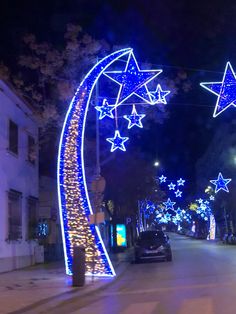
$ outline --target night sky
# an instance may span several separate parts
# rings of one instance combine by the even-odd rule
[[[165,173],[174,177],[182,176],[191,180],[193,188],[195,173],[195,164],[210,142],[215,130],[228,120],[231,114],[235,114],[231,109],[216,119],[212,118],[216,97],[208,93],[199,86],[200,81],[221,81],[226,61],[230,61],[236,69],[235,55],[236,51],[236,1],[205,0],[201,1],[177,0],[154,1],[144,0],[128,1],[94,1],[82,0],[64,1],[60,0],[40,1],[4,1],[0,3],[1,20],[0,37],[1,35],[0,56],[7,64],[13,64],[22,48],[20,38],[26,32],[33,32],[42,40],[51,40],[58,44],[68,22],[75,22],[81,25],[85,31],[97,39],[104,39],[112,46],[129,46],[133,48],[137,59],[141,62],[149,62],[153,69],[162,67],[164,75],[175,77],[182,72],[186,73],[188,79],[191,84],[190,90],[184,93],[181,87],[168,103],[169,117],[163,125],[153,124],[150,130],[142,130],[142,149],[146,152],[150,160],[159,159]]]

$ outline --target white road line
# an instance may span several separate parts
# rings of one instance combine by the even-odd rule
[[[131,304],[124,310],[119,314],[151,314],[153,313],[157,314],[158,312],[156,311],[158,306],[159,302],[146,302],[142,303],[135,303]],[[155,309],[155,313],[154,311]]]
[[[178,290],[178,291],[182,290],[197,289],[211,288],[213,289],[217,287],[218,287],[218,283],[212,283],[207,284],[195,284],[179,286],[173,286],[160,288],[142,289],[133,290],[118,291],[114,291],[108,292],[110,291],[106,291],[99,293],[99,295],[104,296],[110,296],[123,295],[132,294],[130,295],[137,294],[145,294],[152,293],[165,292],[174,291]],[[234,283],[236,282],[226,282],[221,284],[221,287],[229,287],[236,284]]]
[[[180,309],[179,314],[197,314],[201,313],[208,314],[213,314],[213,303],[212,299],[208,298],[197,298],[193,299],[185,300],[184,301]]]

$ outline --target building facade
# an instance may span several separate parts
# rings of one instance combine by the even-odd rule
[[[8,271],[32,265],[40,259],[40,248],[37,240],[38,204],[38,191],[39,187],[38,178],[38,125],[34,118],[32,109],[4,82],[0,80],[0,179],[0,260],[0,272]]]

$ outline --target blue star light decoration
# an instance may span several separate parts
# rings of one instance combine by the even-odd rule
[[[146,102],[152,105],[152,100],[148,91],[146,83],[147,84],[162,72],[162,70],[140,70],[134,55],[132,51],[129,55],[126,66],[124,71],[108,71],[104,73],[107,77],[120,85],[120,86],[116,102],[117,107],[119,105],[129,98],[130,96],[135,95],[137,96]]]
[[[124,143],[130,138],[126,137],[121,137],[120,134],[119,130],[117,130],[116,129],[115,134],[113,138],[107,138],[106,140],[112,144],[111,151],[112,152],[113,152],[118,149],[123,150],[121,151],[126,151],[126,149]]]
[[[167,178],[167,176],[166,178],[163,174],[160,178],[159,176],[160,183],[165,183]]]
[[[200,198],[196,200],[199,204],[203,203],[203,200]]]
[[[177,186],[171,182],[168,186],[169,188],[169,190],[175,190],[175,186]]]
[[[157,91],[151,92],[150,93],[152,100],[152,105],[158,104],[160,103],[167,104],[166,98],[165,97],[171,92],[169,91],[163,91],[160,84],[158,84],[156,90]]]
[[[224,73],[222,82],[212,82],[200,83],[200,85],[204,88],[208,90],[217,96],[218,96],[216,104],[213,115],[213,117],[215,117],[222,113],[224,111],[231,106],[236,106],[236,76],[230,63],[231,62],[227,62]]]
[[[180,207],[178,207],[176,211],[177,216],[178,215],[182,214],[182,211]]]
[[[95,106],[95,108],[99,113],[99,120],[103,119],[106,115],[107,116],[113,119],[114,117],[113,113],[111,112],[117,107],[114,105],[109,105],[107,99],[103,99],[103,104],[100,106]]]
[[[210,180],[210,181],[214,186],[215,184],[215,193],[216,193],[221,190],[223,190],[227,192],[229,192],[227,185],[228,185],[228,183],[233,179],[224,179],[221,173],[219,173],[218,176],[219,177],[215,180]]]
[[[177,198],[178,197],[182,197],[182,191],[178,190],[174,192]]]
[[[212,201],[216,200],[215,199],[215,198],[212,194],[209,199]]]
[[[135,105],[133,105],[132,111],[130,115],[124,115],[123,117],[127,120],[129,121],[128,128],[129,129],[133,127],[134,126],[136,126],[140,128],[144,128],[143,127],[141,120],[145,117],[145,114],[138,114],[136,110]]]
[[[173,210],[174,208],[174,204],[175,206],[176,202],[172,202],[169,197],[168,200],[165,202],[162,203],[165,205],[166,210],[170,209]]]
[[[180,186],[184,186],[185,180],[184,181],[181,177],[178,181],[177,179],[177,185]]]

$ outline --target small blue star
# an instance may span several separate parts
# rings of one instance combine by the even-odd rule
[[[152,99],[152,105],[160,103],[167,104],[166,98],[165,97],[171,92],[169,91],[163,91],[160,84],[158,84],[155,92],[150,92]]]
[[[178,197],[182,197],[182,191],[178,190],[174,192],[177,198]]]
[[[171,182],[168,186],[169,188],[169,190],[175,190],[175,186],[177,186]]]
[[[220,190],[225,190],[223,191],[229,192],[227,185],[232,179],[224,179],[221,173],[219,173],[218,178],[215,180],[210,180],[210,181],[214,186],[215,184],[215,193],[216,193]]]
[[[182,212],[182,211],[179,206],[176,211],[176,212],[179,216]]]
[[[143,127],[141,120],[147,115],[143,114],[138,114],[136,110],[135,106],[134,104],[132,110],[131,115],[124,115],[123,117],[129,121],[128,128],[129,129],[133,127],[134,126],[136,126],[140,128],[144,128]]]
[[[185,180],[184,180],[181,178],[178,180],[177,181],[178,186],[184,186]]]
[[[197,200],[196,201],[200,204],[204,203],[202,202],[204,201],[200,198]]]
[[[123,151],[126,151],[126,149],[124,145],[124,143],[130,138],[126,137],[121,137],[120,134],[119,130],[117,130],[116,129],[115,134],[113,138],[107,138],[106,140],[112,144],[111,151],[112,152],[116,150],[117,149],[119,149]]]
[[[166,182],[167,176],[166,178],[163,174],[160,178],[159,176],[160,183],[162,183]]]
[[[230,62],[227,62],[224,73],[222,82],[212,82],[200,83],[201,86],[214,94],[218,96],[216,104],[213,115],[214,118],[231,106],[236,106],[236,77]]]
[[[103,73],[108,77],[120,85],[120,87],[117,98],[116,105],[118,105],[122,103],[134,94],[146,102],[151,104],[152,102],[151,98],[146,85],[148,83],[152,80],[163,71],[161,70],[140,70],[134,55],[131,51],[128,58],[125,69],[124,71],[110,71]]]
[[[96,106],[95,108],[98,112],[99,110],[99,118],[100,120],[104,118],[106,116],[111,117],[109,118],[114,118],[114,116],[112,112],[115,108],[117,106],[113,105],[109,105],[107,100],[105,99],[103,99],[103,104],[100,106]]]
[[[209,199],[212,201],[216,199],[215,198],[212,194]]]
[[[175,202],[171,202],[170,198],[168,198],[167,202],[163,202],[163,203],[165,206],[166,210],[171,209],[173,210],[174,209],[173,206],[177,203]]]
[[[166,220],[170,220],[171,216],[169,213],[166,213],[165,216]]]

